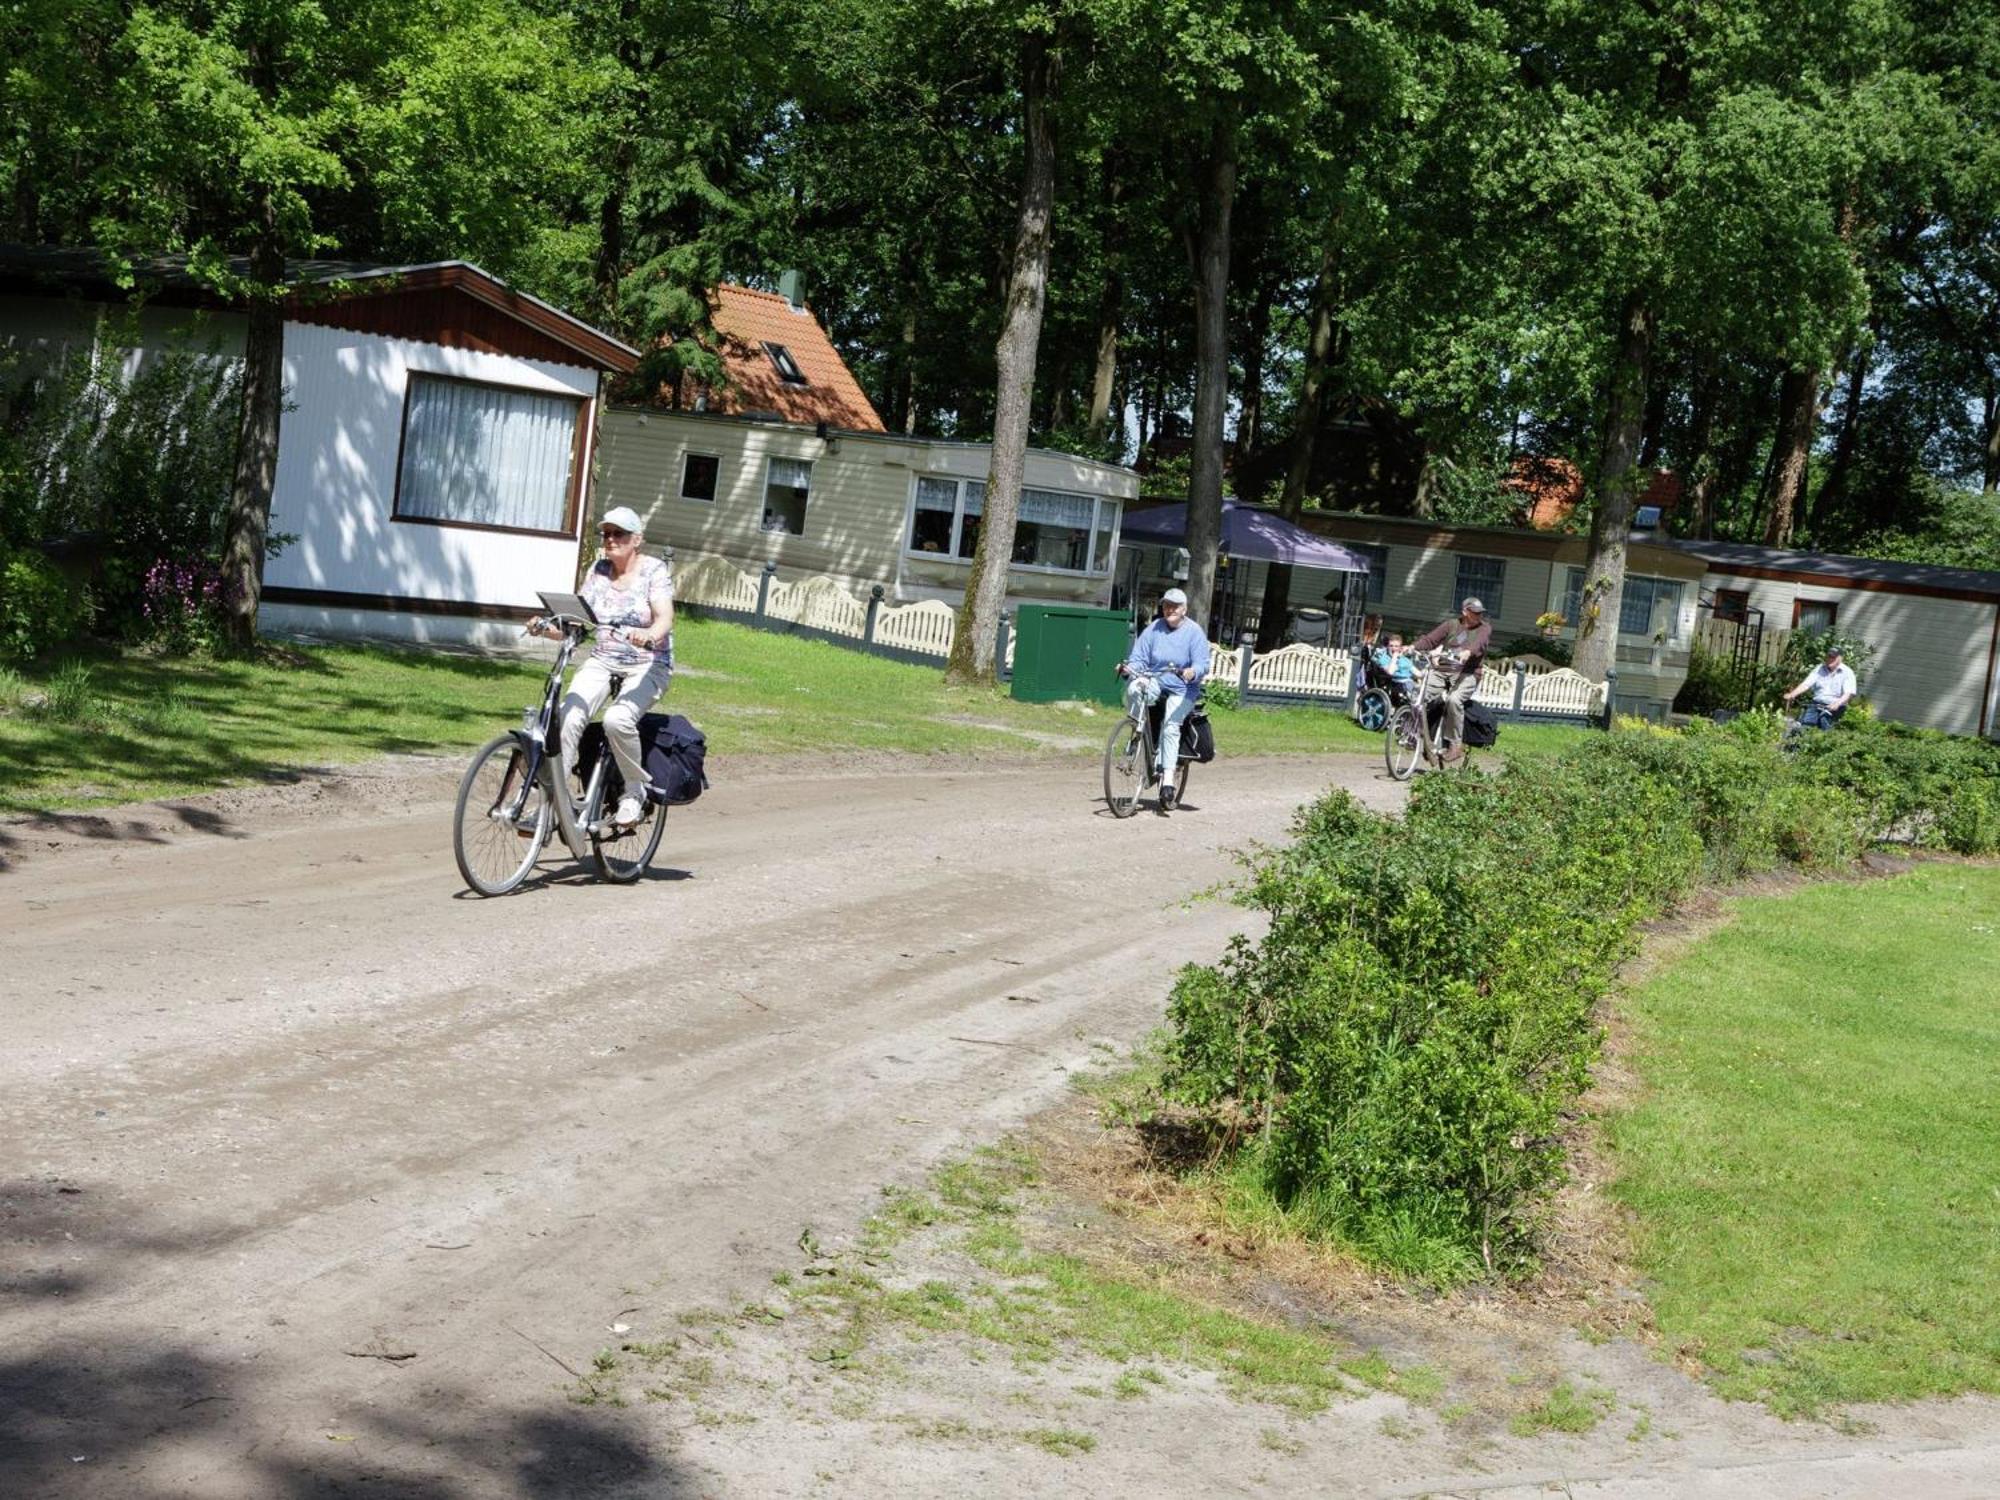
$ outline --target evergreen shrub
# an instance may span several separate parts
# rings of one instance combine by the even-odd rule
[[[1185,968],[1173,988],[1163,1093],[1237,1146],[1231,1177],[1252,1180],[1302,1231],[1344,1242],[1376,1261],[1436,1282],[1517,1271],[1533,1263],[1539,1219],[1564,1172],[1565,1135],[1600,1044],[1596,1008],[1641,923],[1696,885],[1786,863],[1829,869],[1853,860],[1869,842],[1912,828],[1939,846],[1985,853],[2000,845],[2000,755],[1972,742],[1880,732],[1824,735],[1795,755],[1779,749],[1777,717],[1762,714],[1674,733],[1645,728],[1601,736],[1560,757],[1519,760],[1494,777],[1470,773],[1420,779],[1402,819],[1375,816],[1338,791],[1301,810],[1290,842],[1253,862],[1240,897],[1270,918],[1264,937],[1236,939],[1218,964]]]

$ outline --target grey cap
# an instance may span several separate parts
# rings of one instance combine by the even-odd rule
[[[1173,587],[1164,592],[1160,599],[1161,605],[1176,604],[1186,608],[1188,602],[1187,595],[1181,588]]]
[[[1483,601],[1475,597],[1468,597],[1461,603],[1461,613],[1469,612],[1483,616],[1487,613]]]

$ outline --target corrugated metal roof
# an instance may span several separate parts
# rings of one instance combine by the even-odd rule
[[[1833,583],[1876,583],[2000,598],[2000,571],[1965,569],[1832,554],[1778,549],[1733,542],[1674,539],[1668,544],[1721,569],[1751,569],[1815,575]]]

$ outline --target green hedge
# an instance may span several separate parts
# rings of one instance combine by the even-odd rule
[[[1308,1232],[1339,1240],[1392,1267],[1440,1282],[1521,1269],[1532,1262],[1540,1213],[1563,1174],[1565,1130],[1599,1047],[1596,1007],[1643,921],[1695,885],[1786,863],[1827,868],[1853,860],[1870,841],[1895,834],[1974,854],[2000,847],[2000,757],[1992,747],[1871,727],[1819,737],[1794,755],[1778,747],[1775,719],[1757,716],[1683,732],[1636,729],[1595,738],[1565,755],[1512,764],[1498,776],[1431,776],[1418,781],[1403,819],[1376,817],[1339,791],[1301,811],[1292,842],[1254,865],[1243,898],[1271,918],[1263,939],[1235,941],[1219,964],[1185,969],[1173,990],[1165,1092],[1239,1146],[1231,1169]]]

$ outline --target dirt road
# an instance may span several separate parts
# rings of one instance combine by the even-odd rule
[[[1337,776],[1375,806],[1391,806],[1401,791],[1359,759],[1220,764],[1196,780],[1190,811],[1117,823],[1101,813],[1088,765],[767,767],[732,776],[673,822],[653,879],[620,890],[552,861],[544,881],[500,902],[465,898],[448,850],[451,765],[409,766],[0,833],[0,973],[8,996],[0,1097],[0,1496],[564,1496],[717,1492],[637,1423],[573,1405],[561,1392],[618,1323],[664,1302],[727,1302],[763,1285],[805,1225],[858,1219],[881,1187],[1023,1120],[1105,1041],[1128,1042],[1156,1021],[1174,968],[1214,956],[1247,916],[1222,902],[1180,903],[1232,872],[1231,848],[1282,835],[1292,809]]]

